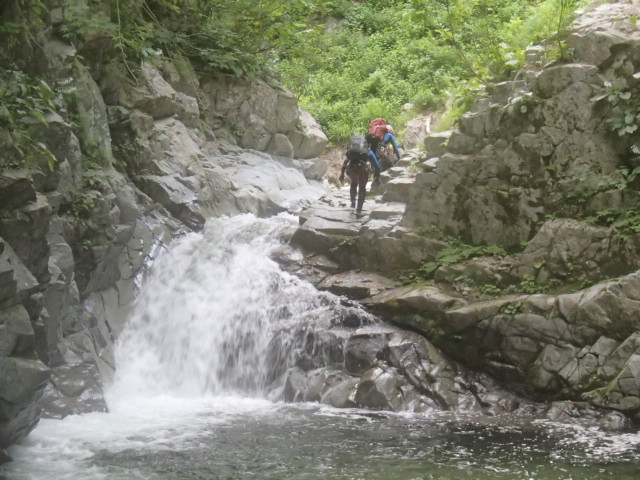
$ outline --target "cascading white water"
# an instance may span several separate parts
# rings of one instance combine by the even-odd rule
[[[139,297],[134,311],[116,346],[116,374],[114,383],[108,391],[109,398],[163,394],[186,396],[233,393],[258,396],[265,396],[268,380],[274,376],[273,370],[283,371],[290,355],[285,345],[277,345],[273,336],[278,332],[290,332],[285,343],[291,343],[294,332],[310,323],[331,322],[331,308],[339,302],[335,297],[317,291],[310,285],[280,270],[279,266],[268,256],[270,251],[281,244],[283,233],[297,225],[296,217],[284,215],[267,220],[256,219],[253,215],[241,215],[236,217],[210,220],[202,233],[192,233],[183,238],[155,263]]]

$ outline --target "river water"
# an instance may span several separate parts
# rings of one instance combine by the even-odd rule
[[[297,218],[285,215],[266,220],[246,215],[210,221],[202,233],[186,235],[155,263],[116,347],[117,373],[106,394],[110,412],[71,416],[61,420],[45,419],[22,443],[8,449],[15,461],[0,468],[0,480],[83,479],[177,479],[399,479],[518,479],[618,479],[640,479],[640,435],[637,431],[607,432],[591,425],[509,416],[485,417],[462,412],[407,413],[336,409],[317,404],[288,404],[280,402],[282,377],[293,360],[297,340],[309,331],[331,325],[342,307],[339,297],[316,291],[312,286],[282,271],[268,256],[297,224]]]

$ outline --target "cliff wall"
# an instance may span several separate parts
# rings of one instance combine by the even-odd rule
[[[274,79],[250,82],[222,77],[214,78],[197,75],[191,62],[174,53],[170,59],[156,52],[151,60],[131,66],[115,46],[100,36],[89,35],[78,45],[67,43],[60,33],[67,3],[51,0],[40,18],[43,26],[25,42],[15,42],[0,66],[0,86],[5,104],[0,132],[0,449],[18,441],[35,426],[41,414],[58,417],[106,408],[101,387],[114,371],[113,343],[149,264],[177,235],[202,228],[207,217],[250,212],[260,216],[299,210],[325,192],[321,180],[327,166],[317,159],[328,140],[310,115],[299,108],[296,98]],[[23,12],[12,2],[2,6],[3,21],[23,21]]]

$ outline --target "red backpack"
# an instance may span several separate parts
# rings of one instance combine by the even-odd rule
[[[371,120],[368,134],[375,135],[382,139],[387,132],[388,131],[387,126],[387,121],[383,118],[378,118]]]

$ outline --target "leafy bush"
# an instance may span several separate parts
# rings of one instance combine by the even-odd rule
[[[269,60],[287,52],[295,52],[296,40],[301,31],[313,30],[306,20],[312,16],[325,15],[342,15],[346,7],[344,0],[311,0],[303,2],[292,2],[285,0],[256,1],[247,0],[65,0],[62,33],[70,40],[78,43],[95,38],[106,38],[111,40],[113,48],[119,51],[129,66],[137,65],[139,59],[152,58],[160,54],[168,56],[179,53],[193,60],[201,71],[252,78],[265,75]]]
[[[46,115],[57,110],[61,105],[61,100],[45,80],[32,77],[18,70],[10,70],[0,75],[0,129],[6,129],[11,137],[13,147],[17,150],[19,157],[11,167],[18,167],[45,164],[53,171],[56,159],[47,146],[33,138],[29,131],[29,125],[35,122],[48,126]]]
[[[536,2],[525,2],[513,0],[366,0],[344,9],[344,21],[321,34],[318,29],[304,33],[296,38],[296,49],[287,51],[275,65],[285,82],[300,98],[303,106],[317,118],[334,143],[344,141],[349,137],[366,129],[371,118],[384,117],[400,131],[407,117],[403,113],[403,105],[412,102],[414,114],[426,109],[449,109],[439,129],[449,128],[466,109],[483,84],[492,79],[506,77],[523,65],[524,51],[529,45],[546,41],[549,55],[564,55],[566,50],[562,41],[576,9],[588,2],[581,0],[547,0]]]

